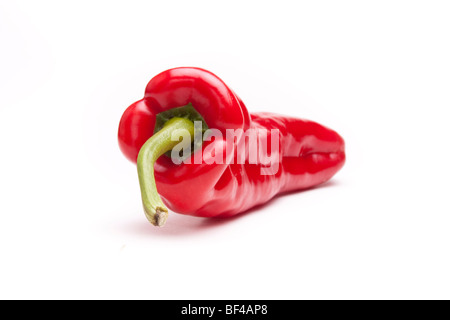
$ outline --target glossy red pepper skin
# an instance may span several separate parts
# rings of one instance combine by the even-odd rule
[[[203,153],[203,160],[201,164],[195,164],[193,158],[190,164],[175,165],[169,157],[161,156],[154,165],[157,190],[166,205],[172,210],[179,213],[205,217],[224,217],[234,215],[266,202],[278,194],[313,187],[330,179],[345,163],[344,141],[336,132],[317,123],[311,121],[267,113],[257,113],[250,115],[242,101],[225,83],[212,73],[198,68],[174,68],[161,73],[153,78],[146,87],[144,98],[131,105],[123,114],[119,127],[119,144],[122,151],[129,160],[136,162],[140,148],[153,134],[157,113],[191,103],[203,117],[209,127],[221,130],[224,138],[204,142],[203,149],[214,143],[216,151],[221,149],[226,155],[226,129],[268,129],[278,129],[280,133],[279,140],[279,150],[271,150],[279,153],[280,159],[279,169],[275,175],[261,175],[261,165],[253,164],[228,164],[230,159],[223,164],[208,164],[209,153]],[[238,140],[232,147],[238,148]]]

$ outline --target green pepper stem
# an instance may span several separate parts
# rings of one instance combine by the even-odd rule
[[[167,220],[168,214],[168,210],[163,203],[157,191],[154,174],[154,164],[159,157],[176,146],[181,141],[177,140],[188,132],[192,140],[194,136],[194,123],[188,119],[175,117],[166,122],[163,128],[146,141],[140,150],[137,161],[138,174],[143,205],[147,219],[155,226],[163,226]]]

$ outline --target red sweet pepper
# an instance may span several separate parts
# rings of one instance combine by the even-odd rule
[[[223,81],[210,72],[202,69],[185,67],[171,69],[163,72],[151,79],[146,88],[144,97],[127,108],[120,122],[118,135],[120,148],[127,158],[138,164],[138,170],[143,202],[146,215],[150,222],[159,226],[163,225],[168,217],[164,203],[172,210],[184,214],[205,217],[228,217],[247,210],[255,206],[266,202],[278,194],[313,187],[330,179],[345,163],[344,141],[336,132],[317,123],[311,121],[267,113],[249,114],[243,102]],[[267,136],[271,129],[279,129],[279,149],[268,147],[270,153],[279,155],[278,170],[274,175],[263,175],[261,169],[268,164],[250,163],[248,149],[245,153],[245,163],[229,163],[234,160],[244,138],[241,134],[231,145],[234,151],[230,154],[227,149],[226,129],[241,129],[245,132],[249,129],[267,129]],[[185,157],[191,157],[190,163],[174,164],[171,158],[163,154],[172,149],[179,141],[171,141],[170,136],[178,130],[186,130],[192,135],[194,131],[193,120],[201,120],[207,127],[221,130],[223,137],[209,140],[205,139],[200,147]],[[223,164],[217,163],[211,164],[213,156],[220,151],[227,155]],[[196,154],[201,156],[201,164],[194,160]],[[204,151],[215,149],[214,153]]]

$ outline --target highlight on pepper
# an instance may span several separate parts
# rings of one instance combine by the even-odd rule
[[[124,155],[137,165],[142,201],[146,217],[154,226],[163,226],[168,218],[168,208],[178,213],[202,217],[230,217],[266,202],[278,194],[286,192],[307,189],[328,181],[345,163],[345,144],[341,136],[331,129],[312,121],[269,113],[249,113],[241,99],[217,76],[203,68],[181,67],[164,71],[150,80],[145,90],[144,98],[130,105],[125,111],[120,121],[118,135],[119,145]]]

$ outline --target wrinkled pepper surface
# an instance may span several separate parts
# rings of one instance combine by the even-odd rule
[[[167,207],[178,213],[204,217],[230,217],[266,202],[278,194],[310,188],[329,180],[345,163],[344,141],[338,133],[324,126],[312,121],[268,113],[249,113],[241,99],[219,78],[211,72],[199,68],[181,67],[165,71],[152,78],[146,87],[144,98],[134,103],[125,110],[120,122],[118,136],[120,148],[126,157],[133,162],[137,162],[143,203],[147,218],[153,225],[162,226],[167,218]],[[274,174],[261,174],[261,169],[268,165],[249,161],[249,152],[244,150],[245,162],[231,161],[235,158],[245,136],[237,137],[232,144],[233,152],[227,152],[226,129],[261,129],[269,135],[272,129],[279,129],[279,146],[277,150],[267,147],[272,154],[278,153],[278,171]],[[193,133],[192,121],[200,120],[210,128],[218,129],[223,133],[223,137],[202,141],[202,145],[187,156],[192,158],[190,163],[175,164],[167,154],[174,146],[175,142],[167,142],[171,134],[179,127]],[[194,160],[196,153],[207,149],[222,150],[227,156],[224,162],[211,164],[211,152],[201,152],[201,164]]]

